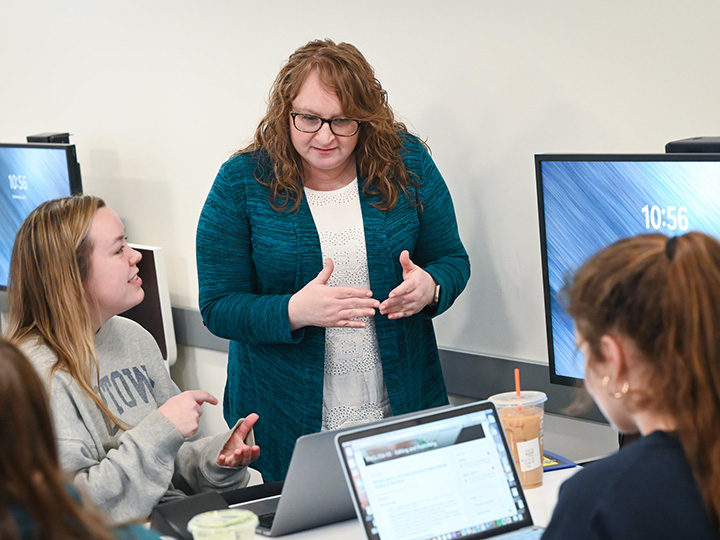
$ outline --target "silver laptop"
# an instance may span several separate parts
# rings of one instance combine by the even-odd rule
[[[438,412],[430,412],[410,419],[393,421],[337,434],[335,440],[346,481],[352,494],[356,513],[369,540],[465,539],[486,538],[541,538],[542,528],[533,526],[531,515],[494,406],[491,402],[478,402]]]
[[[286,477],[280,495],[231,506],[235,508],[246,508],[257,514],[261,520],[256,532],[268,536],[278,536],[354,518],[355,512],[351,498],[334,445],[335,435],[356,428],[347,428],[342,430],[320,432],[301,436],[296,441]],[[393,419],[409,418],[421,413],[410,413],[366,425],[377,425]],[[432,410],[442,410],[450,408],[450,406],[443,406]]]
[[[232,506],[236,508],[246,508],[257,514],[261,521],[256,532],[268,536],[279,536],[353,518],[355,514],[353,506],[334,447],[334,438],[337,432],[327,431],[302,436],[296,441],[281,495]]]

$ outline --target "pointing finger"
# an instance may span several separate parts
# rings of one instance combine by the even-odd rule
[[[192,390],[188,392],[196,402],[200,405],[204,403],[209,403],[213,405],[217,405],[218,401],[213,395],[208,392],[201,390]]]

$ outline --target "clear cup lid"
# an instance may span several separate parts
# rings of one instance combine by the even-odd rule
[[[521,391],[519,398],[516,392],[512,391],[493,395],[488,398],[488,400],[493,402],[498,407],[523,406],[528,406],[539,405],[547,401],[547,396],[544,392],[538,391]]]
[[[187,526],[188,531],[192,532],[205,531],[219,531],[225,529],[236,527],[251,527],[254,529],[258,523],[258,518],[252,511],[241,509],[221,509],[202,513],[195,516],[190,520]]]

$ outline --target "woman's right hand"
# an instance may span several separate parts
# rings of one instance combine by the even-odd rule
[[[290,298],[288,309],[290,321],[290,327],[292,331],[308,326],[361,328],[365,326],[365,322],[356,319],[375,315],[375,310],[379,308],[380,302],[372,297],[372,290],[350,287],[333,287],[326,284],[334,269],[333,261],[328,258],[322,271],[312,280]]]
[[[191,390],[183,392],[168,399],[158,410],[178,431],[185,438],[191,437],[199,430],[199,421],[202,414],[201,405],[206,402],[215,405],[219,402],[212,394],[202,390]]]

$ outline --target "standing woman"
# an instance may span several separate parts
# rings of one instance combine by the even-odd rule
[[[18,344],[47,384],[62,468],[73,475],[73,482],[116,522],[147,518],[155,504],[209,488],[226,489],[244,487],[250,478],[246,466],[259,455],[259,448],[253,444],[250,431],[258,416],[252,413],[229,432],[193,441],[186,440],[197,432],[202,403],[218,403],[212,395],[200,390],[180,392],[169,375],[154,338],[136,322],[116,316],[143,301],[144,295],[137,265],[142,256],[127,244],[124,226],[118,215],[97,197],[79,196],[44,202],[25,219],[16,236],[10,267],[8,336]]]
[[[431,318],[447,310],[466,285],[470,272],[469,259],[459,237],[451,196],[425,145],[397,122],[371,66],[353,45],[326,40],[309,42],[290,56],[271,89],[267,113],[257,128],[253,142],[222,165],[203,208],[196,236],[201,312],[210,331],[231,341],[224,404],[225,419],[232,425],[245,409],[257,410],[264,420],[255,428],[269,450],[257,464],[267,481],[283,479],[296,438],[303,434],[348,426],[444,404],[447,400]]]
[[[598,253],[578,271],[569,290],[569,312],[575,321],[577,344],[585,359],[585,386],[605,416],[622,433],[640,432],[642,438],[622,447],[618,453],[586,467],[563,484],[552,518],[543,539],[672,540],[683,538],[700,540],[720,538],[720,310],[720,242],[702,233],[690,233],[672,238],[657,234],[624,239]]]

